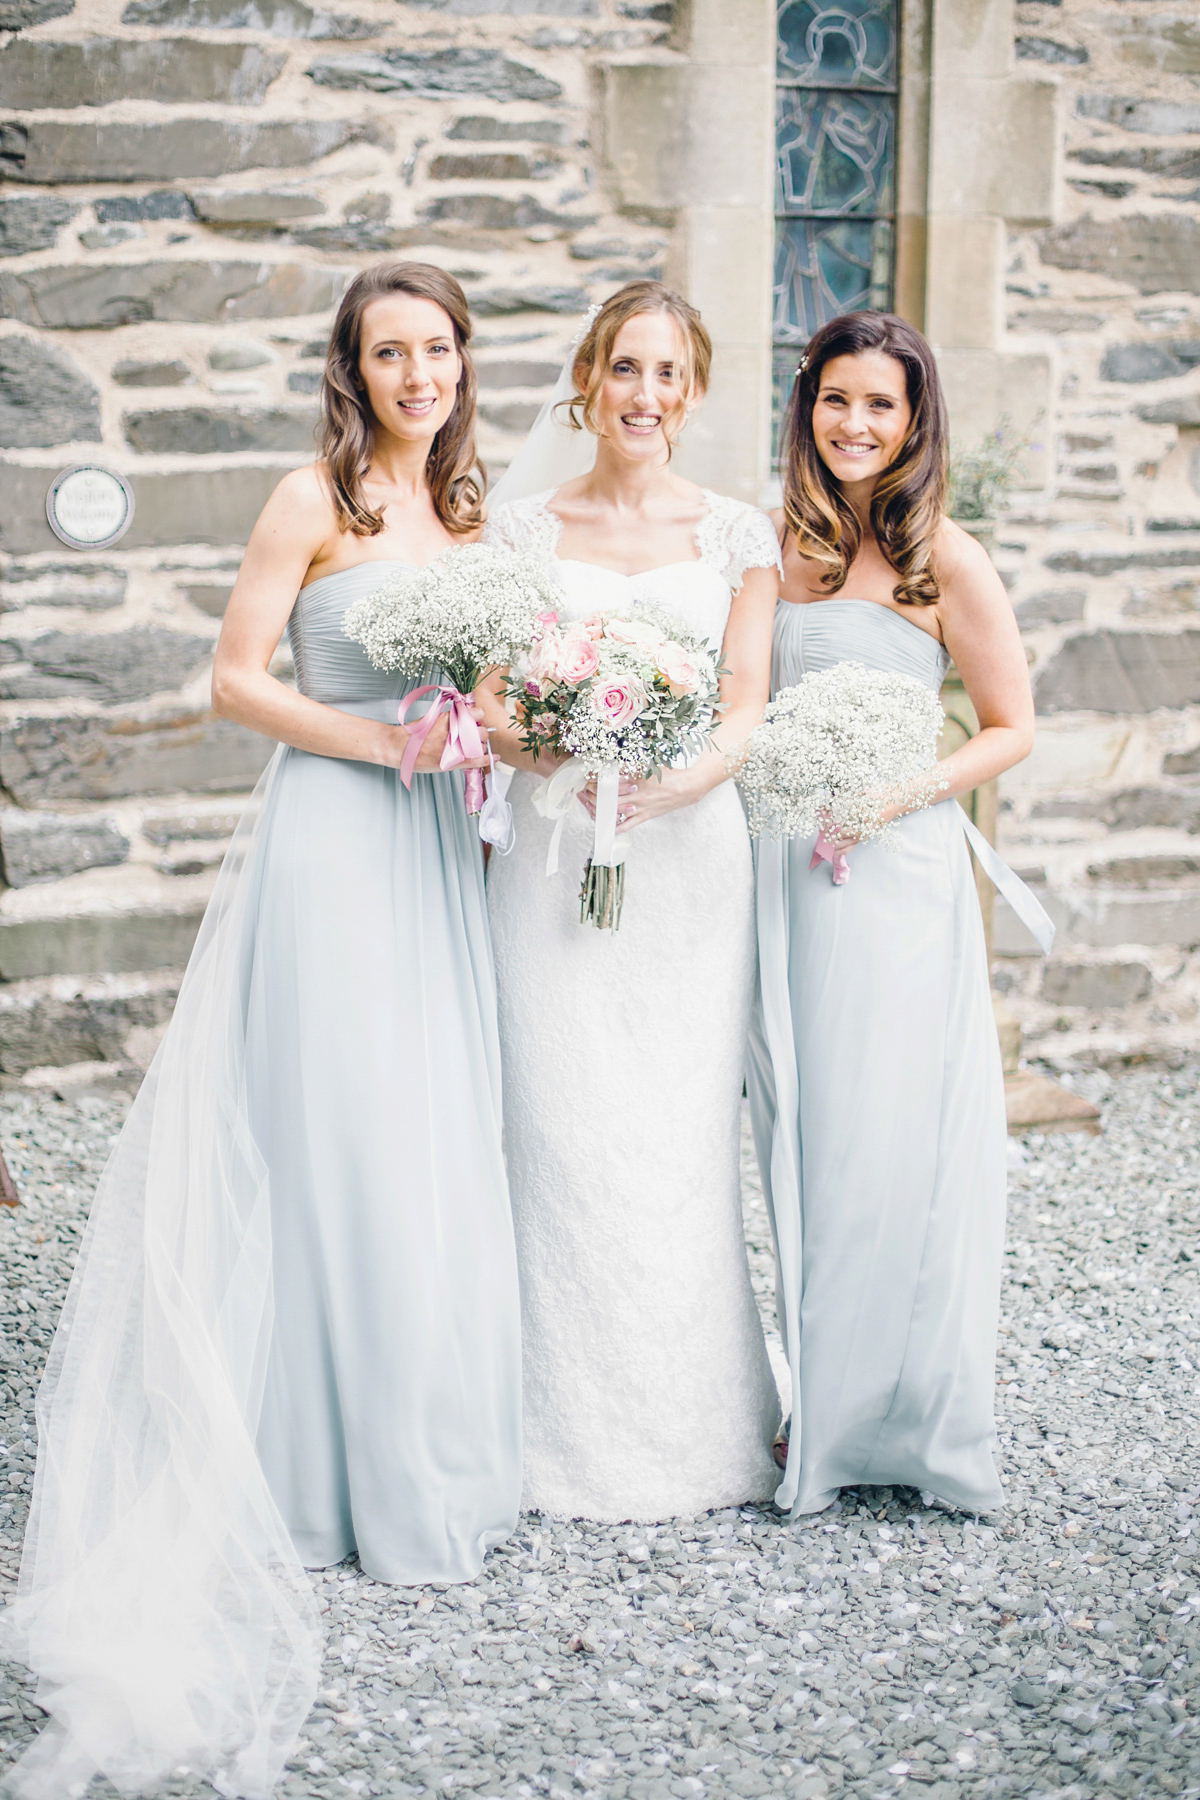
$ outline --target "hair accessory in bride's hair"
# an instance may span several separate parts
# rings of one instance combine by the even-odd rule
[[[593,302],[588,308],[579,329],[570,341],[569,349],[576,350],[584,342],[602,308],[602,302]]]
[[[798,376],[802,374],[807,370],[809,360],[806,353],[801,355],[795,374]]]

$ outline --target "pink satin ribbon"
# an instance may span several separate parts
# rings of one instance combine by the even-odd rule
[[[831,866],[833,885],[843,885],[848,881],[849,869],[847,854],[833,849],[826,839],[823,833],[818,833],[809,866],[810,871],[818,867],[821,861],[828,861]]]
[[[410,734],[400,768],[401,778],[407,790],[411,788],[411,781],[420,752],[437,719],[444,713],[448,713],[448,736],[439,764],[442,770],[454,769],[465,761],[480,758],[486,753],[483,739],[472,711],[473,703],[470,697],[451,686],[427,684],[405,695],[399,714],[399,723],[404,724],[408,712],[415,701],[428,694],[436,696],[428,711],[408,728]],[[482,803],[483,777],[481,770],[467,770],[466,775],[468,812],[478,812]],[[477,796],[478,803],[472,806],[471,801]]]

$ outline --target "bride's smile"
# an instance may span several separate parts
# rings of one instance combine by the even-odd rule
[[[623,456],[654,464],[665,463],[684,423],[688,405],[679,328],[671,316],[664,313],[642,313],[624,323],[615,338],[606,370],[590,406],[597,436],[604,439]]]

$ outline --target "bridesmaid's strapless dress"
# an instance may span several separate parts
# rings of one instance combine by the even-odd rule
[[[821,1510],[848,1484],[904,1484],[969,1510],[994,1510],[1003,1498],[994,1462],[994,1365],[1006,1199],[1006,1126],[1002,1076],[979,905],[957,800],[947,800],[897,822],[897,846],[860,845],[849,854],[849,882],[834,887],[827,862],[809,872],[814,838],[756,844],[759,985],[747,1073],[751,1116],[777,1244],[779,1318],[793,1377],[793,1416],[787,1472],[776,1499],[796,1516]],[[932,637],[883,605],[849,598],[777,606],[771,691],[846,660],[914,676],[937,692],[946,673],[947,654]]]
[[[480,841],[457,774],[418,774],[407,792],[397,770],[281,748],[256,835],[258,894],[247,939],[246,1085],[250,1126],[269,1173],[275,1313],[257,1443],[265,1475],[303,1563],[328,1566],[356,1552],[369,1575],[390,1582],[460,1581],[477,1573],[486,1548],[513,1528],[520,1496],[520,1316],[513,1236],[502,1153],[498,1033]],[[288,626],[300,691],[342,711],[395,723],[401,694],[418,683],[378,672],[341,630],[344,612],[396,566],[373,562],[317,580],[301,591]]]

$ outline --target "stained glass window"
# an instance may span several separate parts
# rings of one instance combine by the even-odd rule
[[[779,0],[777,16],[776,233],[774,328],[776,378],[784,395],[789,389],[797,351],[820,325],[839,313],[864,307],[889,307],[892,294],[898,0]]]

